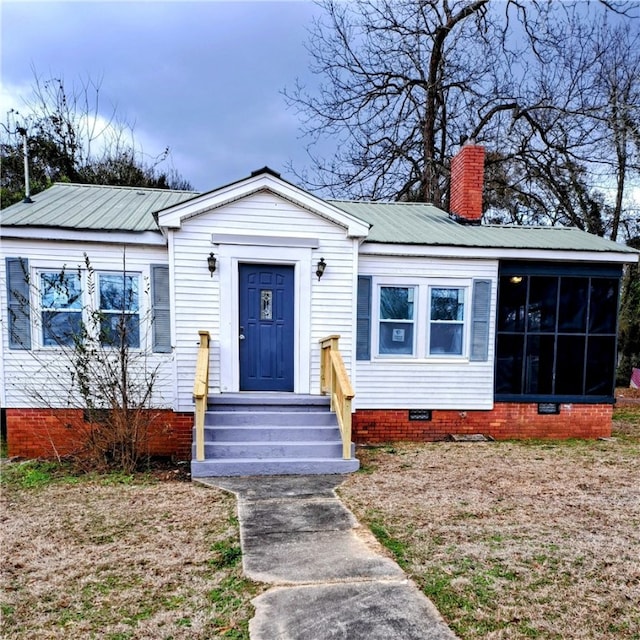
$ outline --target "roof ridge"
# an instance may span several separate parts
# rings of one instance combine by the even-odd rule
[[[409,205],[418,206],[428,206],[435,207],[434,203],[430,202],[413,202],[378,200],[355,200],[331,198],[327,198],[326,202],[336,202],[354,204],[366,204],[397,205],[405,206]]]
[[[585,231],[578,228],[579,227],[561,225],[557,226],[551,225],[519,225],[514,223],[502,224],[497,224],[493,223],[491,224],[485,224],[479,225],[485,228],[514,229],[536,230],[571,231],[579,231],[583,232]],[[589,234],[592,235],[596,234]]]
[[[118,185],[98,184],[86,183],[64,182],[54,182],[52,186],[67,186],[89,188],[117,189],[138,191],[142,190],[147,191],[165,193],[184,193],[200,195],[201,191],[174,189],[164,189],[156,187],[135,186],[127,185]]]

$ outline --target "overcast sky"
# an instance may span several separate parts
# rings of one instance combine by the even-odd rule
[[[115,104],[119,115],[135,125],[135,138],[146,154],[157,154],[168,145],[175,169],[198,190],[205,191],[249,175],[251,171],[267,165],[295,183],[296,179],[285,170],[288,160],[301,170],[306,162],[305,142],[299,139],[298,120],[294,110],[287,108],[280,91],[293,85],[297,77],[309,79],[309,57],[305,49],[306,31],[319,8],[303,0],[284,2],[153,1],[137,2],[39,2],[3,0],[0,4],[1,20],[1,121],[6,121],[6,112],[12,107],[20,109],[20,97],[28,95],[34,79],[34,68],[40,77],[62,77],[68,86],[84,78],[101,79],[100,102],[107,116]]]

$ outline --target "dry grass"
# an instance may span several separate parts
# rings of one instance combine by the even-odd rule
[[[91,481],[80,479],[37,482],[40,472],[34,471],[26,487],[3,483],[1,527],[2,616],[1,637],[15,640],[60,638],[124,640],[129,639],[161,639],[248,638],[247,621],[253,615],[249,600],[256,592],[256,586],[242,578],[234,498],[219,491],[181,482],[121,483],[122,477],[107,476]]]
[[[599,442],[565,442],[399,445],[359,451],[364,471],[351,475],[340,491],[345,501],[373,531],[430,597],[461,638],[626,639],[640,640],[640,408],[633,396],[616,411],[616,441]],[[4,467],[0,517],[1,637],[14,640],[62,638],[85,640],[248,638],[247,623],[253,613],[249,600],[262,588],[242,578],[234,497],[216,490],[174,481],[142,482],[114,475],[91,479],[52,478],[47,466],[18,466]],[[11,481],[9,469],[20,471]]]
[[[461,638],[640,639],[640,406],[618,409],[615,441],[459,444],[396,445],[360,452],[365,471],[352,475],[339,491],[344,500],[381,540],[428,595]]]

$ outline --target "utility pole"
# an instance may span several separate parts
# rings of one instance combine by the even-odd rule
[[[23,200],[24,203],[32,203],[33,201],[30,196],[29,164],[28,157],[27,129],[23,127],[17,126],[16,128],[18,132],[23,138],[24,171],[25,189],[25,196]]]

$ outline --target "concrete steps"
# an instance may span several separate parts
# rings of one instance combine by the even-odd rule
[[[205,461],[195,461],[195,431],[191,468],[192,478],[224,476],[313,474],[334,474],[352,472],[360,467],[355,455],[355,446],[351,445],[351,460],[342,459],[342,445],[336,417],[329,409],[327,397],[272,393],[244,394],[224,394],[211,398],[205,420]]]

